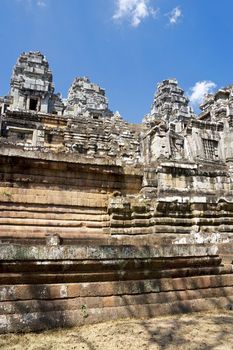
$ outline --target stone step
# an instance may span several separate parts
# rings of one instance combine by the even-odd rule
[[[131,226],[126,227],[122,225],[121,227],[110,227],[111,233],[111,235],[141,235],[143,231],[143,235],[150,234],[163,234],[169,235],[174,234],[174,238],[178,234],[189,235],[190,233],[190,227],[178,226],[170,226],[162,225],[150,226],[144,225],[133,227],[131,222]],[[111,226],[111,221],[110,224]]]
[[[132,270],[149,269],[153,270],[158,269],[186,268],[191,267],[199,268],[208,267],[215,267],[220,266],[222,259],[218,257],[199,257],[187,258],[176,258],[175,263],[173,258],[157,258],[141,259],[136,261],[133,259],[112,259],[100,260],[102,259],[94,260],[80,260],[41,261],[6,261],[2,260],[0,266],[0,273],[20,273],[31,272],[35,273],[42,272],[59,273],[82,272],[90,272],[117,271]]]
[[[57,190],[33,189],[0,187],[0,202],[5,203],[9,203],[32,204],[37,205],[35,204],[54,205],[71,205],[83,207],[98,208],[103,208],[107,207],[108,195],[99,193],[86,193],[74,191]]]
[[[98,214],[99,213],[93,214],[89,214],[88,211],[84,212],[81,214],[75,214],[63,212],[64,213],[42,212],[21,211],[17,211],[13,210],[15,211],[1,211],[0,214],[0,220],[5,220],[11,218],[11,220],[18,219],[34,219],[38,220],[42,219],[46,220],[55,220],[53,221],[60,220],[66,221],[73,220],[79,221],[81,220],[85,220],[85,222],[92,221],[96,221],[94,222],[101,221],[109,221],[109,217],[108,215]]]
[[[224,287],[222,288],[211,288],[180,291],[160,292],[156,293],[132,295],[110,296],[100,297],[102,296],[94,297],[68,298],[49,300],[36,300],[36,299],[20,301],[9,301],[1,302],[0,307],[0,315],[5,314],[17,314],[18,310],[22,310],[22,313],[26,313],[68,310],[80,310],[85,304],[87,313],[90,308],[107,308],[137,305],[147,305],[149,308],[151,304],[161,304],[170,303],[178,301],[190,300],[206,298],[228,297],[233,298],[233,287]]]
[[[188,226],[197,225],[205,225],[212,226],[216,229],[215,225],[222,227],[227,224],[227,227],[231,226],[233,218],[231,217],[224,217],[218,218],[212,217],[208,218],[196,217],[195,218],[191,217],[190,218],[184,217],[168,217],[170,216],[157,217],[156,215],[152,217],[151,213],[144,213],[139,214],[130,212],[127,217],[125,213],[121,215],[117,213],[112,213],[112,224],[116,223],[120,224],[124,222],[127,224],[127,220],[134,220],[137,222],[137,220],[146,220],[152,225],[168,225],[177,226],[184,225]]]
[[[33,214],[31,215],[38,214],[36,213],[43,215],[49,214],[53,215],[61,215],[65,214],[76,215],[81,215],[86,214],[96,216],[102,215],[106,215],[107,211],[102,208],[90,208],[79,206],[57,206],[53,204],[49,205],[32,204],[10,203],[4,203],[0,202],[0,214],[4,212],[9,213],[13,216],[15,212],[19,213],[21,212],[27,214],[25,215],[30,215],[31,212]]]
[[[160,270],[159,269],[152,271],[149,269],[139,269],[135,271],[120,270],[120,271],[87,272],[65,273],[20,273],[0,273],[0,285],[11,284],[21,284],[66,283],[96,282],[110,281],[129,280],[151,279],[156,278],[172,278],[181,277],[198,276],[232,273],[232,265],[226,265],[223,267],[203,267],[197,268],[193,267],[187,268]]]
[[[0,239],[13,238],[17,238],[15,237],[22,238],[43,238],[47,236],[45,235],[52,234],[58,234],[62,238],[77,238],[81,237],[82,238],[88,235],[93,234],[94,236],[99,235],[104,236],[105,232],[103,228],[93,227],[87,227],[83,226],[79,227],[74,227],[60,226],[62,227],[54,226],[33,226],[27,225],[29,226],[19,225],[0,225]],[[105,233],[108,234],[108,232]]]
[[[223,297],[175,301],[168,303],[163,303],[136,305],[131,305],[114,307],[94,308],[88,308],[88,305],[84,304],[77,310],[48,311],[46,312],[29,312],[23,313],[21,309],[15,314],[0,315],[0,333],[36,331],[53,328],[69,327],[106,321],[125,318],[147,318],[165,315],[191,312],[204,311],[227,308],[233,301],[233,297]]]
[[[70,298],[108,296],[113,296],[142,294],[159,293],[161,292],[180,291],[202,289],[213,289],[211,288],[221,289],[227,287],[233,288],[233,274],[225,274],[223,275],[217,275],[195,276],[171,278],[135,280],[127,281],[118,281],[96,282],[80,283],[38,284],[0,285],[0,301],[8,301],[34,299],[42,300],[45,299],[59,299]]]
[[[17,226],[21,225],[26,226],[33,226],[60,227],[75,227],[80,228],[78,227],[97,228],[108,227],[110,222],[101,220],[97,221],[88,220],[86,221],[84,215],[81,222],[81,220],[68,220],[50,219],[42,219],[38,218],[34,219],[30,218],[8,218],[0,217],[0,230],[2,226],[2,225]]]

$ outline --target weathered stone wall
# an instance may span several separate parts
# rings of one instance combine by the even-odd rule
[[[64,158],[63,154],[52,155],[47,153],[27,152],[27,158],[24,152],[4,147],[1,151],[0,162],[1,167],[0,178],[0,203],[1,207],[0,220],[1,227],[0,232],[1,237],[43,237],[49,233],[56,233],[65,238],[96,237],[113,238],[121,242],[140,243],[147,237],[148,242],[155,243],[173,241],[188,235],[198,226],[200,233],[220,233],[223,239],[231,239],[233,231],[232,219],[233,215],[233,182],[225,165],[220,165],[214,169],[204,164],[164,162],[155,168],[127,167],[117,166],[113,163],[106,164],[106,160],[81,158],[77,161],[74,155],[70,155]]]
[[[78,325],[106,320],[129,317],[151,317],[175,313],[205,310],[230,307],[233,300],[233,282],[232,265],[228,263],[222,264],[222,253],[225,249],[214,245],[204,246],[182,245],[153,247],[145,246],[141,247],[129,246],[100,246],[96,245],[76,246],[72,245],[68,246],[13,245],[1,245],[0,256],[1,261],[0,272],[0,333],[39,330],[57,327]]]
[[[142,178],[140,170],[132,172],[117,166],[96,161],[82,162],[80,158],[78,163],[71,157],[57,156],[52,157],[48,154],[39,155],[31,152],[31,158],[28,153],[26,159],[23,153],[11,151],[11,156],[7,155],[6,148],[0,157],[0,204],[1,208],[0,219],[0,237],[43,237],[49,233],[56,233],[64,237],[74,237],[109,234],[109,226],[108,201],[115,191],[119,191],[124,195],[134,195],[140,191]]]

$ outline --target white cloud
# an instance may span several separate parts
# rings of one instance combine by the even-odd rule
[[[200,82],[196,82],[194,86],[190,89],[191,94],[189,96],[190,101],[193,106],[195,106],[199,105],[203,102],[205,95],[210,94],[208,93],[213,93],[213,91],[217,86],[214,82],[210,81],[198,81]]]
[[[36,6],[42,7],[46,7],[46,1],[44,0],[37,0],[36,4],[38,5]]]
[[[151,7],[150,4],[150,0],[115,0],[116,2],[116,10],[114,16],[113,14],[113,19],[118,21],[126,19],[130,21],[130,22],[133,27],[137,27],[144,19],[150,16],[156,16],[158,11],[158,10]]]
[[[47,0],[16,0],[20,3],[21,3],[27,7],[30,7],[34,5],[43,8],[41,7],[46,7],[47,5]]]
[[[170,24],[174,25],[177,24],[178,20],[182,15],[182,11],[181,11],[180,7],[176,7],[167,15],[169,16],[169,20]]]

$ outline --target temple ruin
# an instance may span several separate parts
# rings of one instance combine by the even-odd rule
[[[189,101],[175,79],[167,79],[157,85],[151,108],[141,124],[132,124],[125,121],[118,112],[112,112],[109,108],[105,90],[85,77],[76,77],[69,90],[67,99],[63,99],[55,90],[52,73],[47,60],[40,52],[28,52],[20,55],[13,70],[9,95],[0,98],[0,325],[0,332],[27,331],[89,323],[125,317],[149,317],[164,314],[232,307],[233,299],[233,121],[233,86],[229,86],[207,96],[201,106],[201,114],[197,116],[189,105]]]

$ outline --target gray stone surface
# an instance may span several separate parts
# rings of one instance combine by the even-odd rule
[[[39,52],[30,52],[21,54],[14,68],[11,80],[11,84],[10,95],[12,103],[8,106],[10,110],[25,110],[46,113],[62,113],[63,105],[58,95],[54,95],[54,88],[52,74],[47,59]]]
[[[187,118],[194,117],[194,114],[191,108],[188,104],[189,102],[188,98],[184,95],[184,91],[179,87],[176,79],[167,79],[157,84],[157,90],[155,94],[150,113],[145,117],[144,122],[148,124],[156,124],[157,122],[162,120],[166,122],[176,122],[181,119],[185,119]]]
[[[89,112],[92,112],[96,117],[109,115],[111,118],[112,112],[108,108],[108,101],[105,95],[105,91],[96,84],[92,83],[87,77],[77,77],[73,82],[68,92],[67,105],[65,110],[65,114],[71,116],[76,116],[84,114],[89,117]]]

